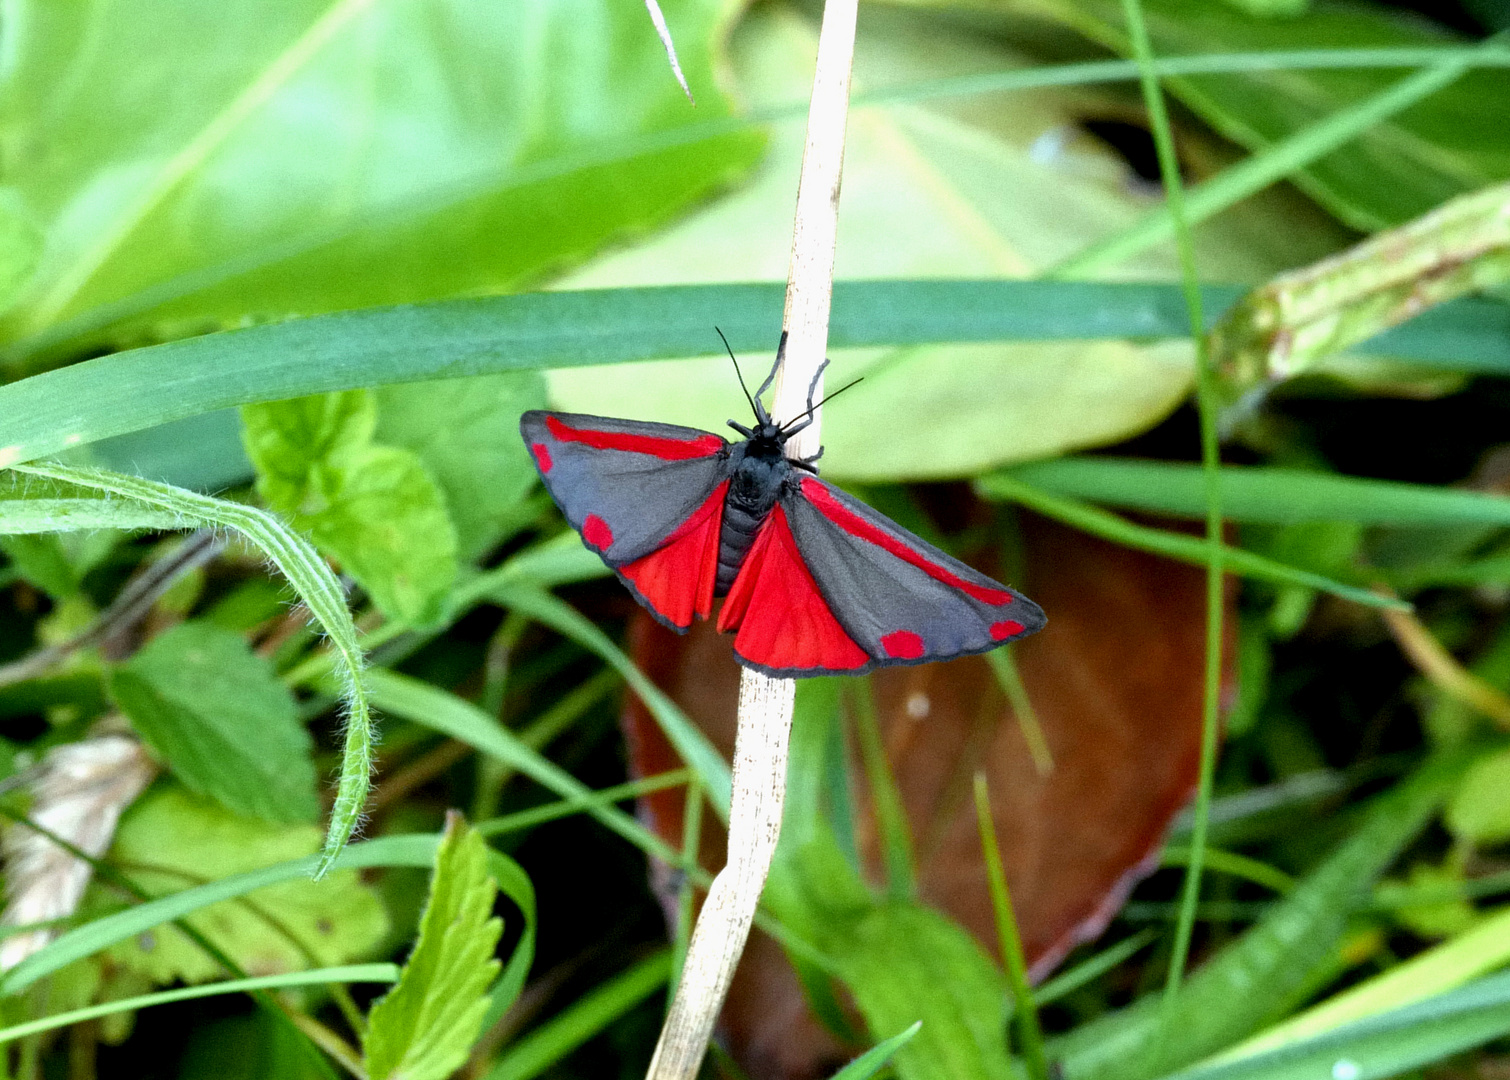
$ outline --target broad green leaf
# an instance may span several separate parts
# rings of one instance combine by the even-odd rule
[[[372,392],[355,390],[342,393],[248,406],[242,411],[246,449],[258,473],[258,490],[273,508],[286,515],[367,589],[376,604],[390,617],[421,626],[434,620],[456,575],[456,536],[440,489],[415,453],[373,442],[377,411]]]
[[[1510,498],[1487,493],[1344,476],[1317,471],[1228,465],[1221,468],[1222,516],[1233,521],[1269,524],[1345,521],[1369,525],[1481,525],[1510,526]],[[1090,456],[1039,462],[1012,467],[1010,476],[1055,494],[1131,509],[1200,519],[1205,513],[1204,477],[1200,465]]]
[[[488,1008],[487,990],[501,967],[493,955],[503,924],[491,914],[499,886],[488,873],[487,844],[456,812],[451,812],[438,850],[430,890],[415,946],[394,989],[372,1007],[364,1042],[366,1074],[373,1080],[446,1080],[466,1059]]]
[[[1054,150],[1037,141],[1046,131],[1075,132],[1082,116],[1110,105],[1085,88],[1018,96],[1009,111],[938,102],[899,103],[855,111],[848,124],[836,270],[841,277],[1030,277],[1102,234],[1136,220],[1158,197],[1136,189],[1123,162],[1093,138],[1066,134]],[[966,476],[988,466],[1117,441],[1157,423],[1184,398],[1192,382],[1191,352],[1184,342],[1079,341],[1048,344],[994,344],[831,353],[830,388],[863,376],[865,381],[824,414],[825,473],[855,480]],[[777,127],[769,160],[750,185],[671,230],[570,273],[565,284],[582,287],[783,279],[788,262],[788,236],[770,223],[789,220],[804,138],[800,123]],[[552,403],[569,410],[660,420],[716,430],[745,410],[724,358],[658,362],[636,369],[557,370],[550,377]],[[877,10],[858,27],[855,89],[1023,66],[1029,58],[986,38],[913,13]],[[1281,235],[1320,257],[1344,243],[1343,233],[1308,206],[1277,193],[1250,205],[1203,239],[1203,269],[1217,280],[1260,281],[1293,262],[1299,250],[1270,243]],[[801,98],[810,82],[817,24],[788,6],[754,8],[733,43],[740,89],[757,106]],[[1120,276],[1175,276],[1173,250],[1165,245]],[[771,331],[744,363],[757,382],[771,363],[776,336]],[[710,328],[699,353],[719,352]]]
[[[400,382],[708,354],[710,325],[716,320],[737,351],[768,351],[781,321],[781,284],[736,284],[535,293],[340,313],[214,334],[105,356],[0,386],[0,467],[239,405]],[[890,280],[838,282],[829,339],[831,349],[969,342],[1185,337],[1190,332],[1179,287],[1172,284],[993,280],[955,281]],[[1510,373],[1510,304],[1464,300],[1445,305],[1376,338],[1365,350],[1460,372]],[[708,421],[718,426],[735,400],[722,394],[733,386],[730,372],[707,382],[722,389]],[[1244,291],[1223,286],[1206,289],[1207,310],[1215,317]],[[214,425],[212,454],[221,457],[236,431],[224,417]],[[205,438],[193,423],[166,433],[178,445]],[[120,450],[118,467],[127,468],[136,450]],[[218,468],[196,476],[228,475]]]
[[[295,1033],[289,1025],[274,1019],[265,1012],[258,1011],[251,1014],[195,1023],[189,1032],[179,1065],[176,1080],[329,1080],[330,1074],[320,1069],[311,1057],[309,1044]]]
[[[277,677],[269,661],[254,654],[241,635],[206,622],[190,621],[162,633],[109,676],[109,692],[137,732],[188,788],[221,802],[228,810],[274,822],[313,822],[319,813],[312,740],[300,722],[293,696]]]
[[[10,187],[0,187],[0,314],[6,312],[27,283],[37,266],[42,248],[42,235],[19,191]]]
[[[237,530],[262,551],[285,576],[331,641],[333,665],[342,699],[348,710],[340,776],[318,875],[328,870],[355,828],[369,789],[373,732],[361,676],[363,658],[345,596],[326,563],[305,540],[268,512],[151,481],[96,469],[85,469],[49,463],[18,466],[16,471],[26,476],[82,487],[182,516],[187,524],[209,524]]]
[[[1005,979],[967,931],[933,910],[911,902],[890,902],[875,908],[841,935],[822,939],[823,948],[836,960],[847,985],[872,1032],[895,1031],[922,1019],[923,1025],[918,1035],[897,1052],[895,1065],[902,1080],[1007,1080],[1015,1075],[1006,1046],[1007,992]]]
[[[315,883],[307,878],[271,883],[245,900],[218,903],[187,913],[187,920],[246,969],[260,973],[286,972],[341,963],[364,957],[385,937],[388,919],[376,895],[349,870]],[[110,853],[150,895],[158,896],[314,853],[320,846],[320,831],[316,826],[276,825],[230,813],[213,803],[171,786],[152,790],[124,816]],[[218,964],[173,926],[158,926],[109,947],[111,961],[143,974],[159,985],[176,981],[201,982],[224,975]]]
[[[1510,751],[1505,751],[1480,759],[1471,767],[1447,804],[1444,821],[1453,834],[1461,840],[1480,845],[1497,844],[1510,838]]]
[[[1373,1080],[1402,1074],[1510,1033],[1510,975],[1496,975],[1447,993],[1309,1038],[1301,1039],[1240,1060],[1203,1065],[1172,1075],[1180,1080],[1314,1080],[1318,1077],[1330,1077],[1334,1080]]]
[[[1510,175],[1510,133],[1494,119],[1510,106],[1510,87],[1494,72],[1471,72],[1390,120],[1374,125],[1344,147],[1307,166],[1294,180],[1348,225],[1370,232],[1414,219],[1448,199]],[[1317,5],[1306,15],[1288,19],[1255,18],[1226,6],[1195,0],[1147,0],[1143,7],[1156,56],[1265,49],[1383,47],[1445,43],[1455,40],[1429,22],[1377,7],[1335,4]],[[1261,150],[1339,110],[1385,90],[1409,76],[1391,70],[1281,71],[1257,69],[1240,75],[1175,77],[1166,81],[1170,90],[1221,134],[1253,150]],[[1125,54],[1128,50],[1125,26],[1118,0],[984,0],[982,5],[1000,10],[1027,7],[1063,21],[1102,44]]]
[[[510,511],[534,486],[538,474],[518,432],[519,414],[545,405],[544,380],[535,373],[519,373],[390,386],[377,391],[377,441],[414,452],[441,489],[455,530],[460,560],[475,560],[497,539]]]
[[[68,559],[58,538],[47,534],[53,530],[37,529],[38,535],[17,534],[0,536],[0,548],[15,567],[22,579],[55,599],[70,597],[78,593],[80,584],[78,575]],[[9,516],[11,510],[7,505],[0,512]],[[26,513],[22,508],[23,522]]]
[[[190,331],[248,316],[277,316],[503,289],[591,251],[623,231],[649,227],[750,167],[762,143],[756,132],[706,131],[706,123],[727,113],[714,79],[712,49],[731,8],[724,0],[667,0],[666,11],[699,104],[694,111],[666,72],[661,47],[639,6],[568,0],[521,4],[473,0],[423,0],[395,5],[362,0],[145,0],[125,7],[97,0],[64,5],[22,0],[8,21],[14,55],[0,100],[12,184],[46,234],[43,258],[3,335],[29,349]],[[36,146],[66,147],[68,152],[38,154]]]
[[[1443,755],[1427,762],[1413,775],[1374,800],[1360,827],[1254,926],[1186,979],[1173,1002],[1165,1004],[1162,994],[1154,993],[1123,1009],[1084,1024],[1049,1044],[1050,1057],[1059,1059],[1069,1080],[1145,1080],[1195,1062],[1232,1045],[1287,1013],[1310,988],[1314,972],[1328,968],[1360,895],[1422,828],[1456,784],[1469,761],[1464,755]]]

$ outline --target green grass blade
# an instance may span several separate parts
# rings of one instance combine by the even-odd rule
[[[276,516],[261,509],[211,497],[137,477],[52,463],[17,466],[18,471],[105,492],[178,516],[196,525],[209,524],[236,530],[272,560],[302,600],[334,648],[332,663],[346,712],[341,771],[321,859],[314,876],[325,875],[359,823],[370,782],[373,740],[372,722],[363,681],[363,655],[341,585],[311,544]]]
[[[917,1021],[909,1027],[873,1047],[834,1074],[831,1080],[868,1080],[888,1064],[893,1056],[921,1030],[922,1021]]]
[[[284,989],[293,987],[339,983],[391,983],[398,978],[398,966],[390,963],[367,963],[215,982],[115,1000],[0,1029],[0,1044],[38,1033],[118,1013],[132,1011],[175,1002],[266,989]]]
[[[0,386],[0,466],[49,456],[67,448],[239,405],[366,386],[488,373],[708,354],[714,350],[711,323],[717,320],[736,349],[770,349],[780,322],[783,286],[771,283],[521,294],[345,312],[217,333],[100,357]],[[1189,332],[1179,289],[1161,284],[1034,281],[874,281],[836,283],[830,347],[1022,340],[1186,337]],[[1433,310],[1362,347],[1455,370],[1510,372],[1510,306],[1464,299]],[[1213,316],[1232,304],[1244,289],[1207,287],[1202,294]]]
[[[596,988],[560,1014],[527,1035],[505,1053],[485,1076],[487,1080],[532,1080],[665,984],[670,973],[670,951],[662,949]]]
[[[482,836],[489,837],[520,831],[553,821],[667,789],[688,784],[693,779],[690,770],[678,769],[647,778],[593,791],[591,797],[572,797],[530,809],[481,821],[474,827]]]
[[[1061,1060],[1067,1080],[1144,1080],[1208,1057],[1249,1036],[1294,1007],[1296,995],[1307,990],[1313,972],[1330,963],[1360,896],[1420,831],[1459,780],[1473,756],[1465,753],[1433,758],[1405,780],[1372,801],[1362,825],[1290,893],[1273,904],[1252,928],[1186,979],[1171,1005],[1165,1007],[1162,993],[1146,997],[1127,1008],[1084,1024],[1050,1044],[1050,1055]]]
[[[1106,949],[1044,983],[1034,993],[1035,1004],[1040,1008],[1064,997],[1120,965],[1159,937],[1159,933],[1151,929],[1145,929]]]
[[[243,896],[265,886],[309,876],[320,862],[320,855],[310,855],[198,886],[101,917],[65,933],[39,951],[0,976],[0,996],[14,995],[52,972],[126,939],[219,902]],[[401,866],[424,868],[431,867],[439,837],[433,834],[411,834],[352,844],[338,856],[334,869]]]
[[[1185,219],[1191,226],[1295,173],[1342,146],[1375,125],[1403,111],[1456,80],[1470,68],[1455,56],[1418,71],[1375,95],[1343,109],[1240,162],[1191,190],[1185,205]],[[1062,277],[1084,276],[1127,259],[1173,237],[1177,229],[1170,205],[1150,212],[1128,228],[1074,256],[1050,270],[1047,276]]]
[[[1239,1045],[1217,1059],[1224,1062],[1252,1057],[1328,1033],[1343,1026],[1407,1006],[1453,990],[1510,962],[1510,908],[1503,908],[1467,930],[1358,985],[1343,992]]]
[[[1330,1077],[1334,1080],[1375,1080],[1404,1073],[1510,1033],[1510,973],[1485,979],[1457,990],[1241,1060],[1201,1066],[1172,1075],[1179,1080],[1314,1080],[1318,1077]]]
[[[369,689],[374,703],[386,712],[455,738],[509,765],[561,797],[580,801],[592,817],[631,843],[675,866],[681,862],[677,853],[627,814],[595,799],[593,790],[525,744],[494,718],[466,700],[423,681],[382,669],[368,671]]]
[[[1116,543],[1198,565],[1207,565],[1207,544],[1204,539],[1129,523],[1116,515],[1074,500],[1063,498],[1023,482],[1014,475],[1000,471],[977,480],[975,489],[986,498],[1017,502],[1037,512]],[[1314,589],[1369,606],[1402,609],[1410,607],[1401,601],[1260,556],[1240,548],[1225,547],[1222,558],[1224,570],[1246,577]]]
[[[1224,518],[1239,522],[1281,524],[1314,521],[1350,521],[1371,525],[1510,525],[1510,498],[1491,494],[1282,468],[1225,466],[1220,470]],[[1008,472],[1018,480],[1052,494],[1126,508],[1189,517],[1204,515],[1204,482],[1201,469],[1193,465],[1101,457],[1074,457],[1013,467]]]

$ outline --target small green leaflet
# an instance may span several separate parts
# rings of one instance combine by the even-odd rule
[[[299,722],[293,696],[277,678],[269,662],[254,654],[240,635],[206,622],[184,622],[152,640],[135,656],[110,674],[110,694],[130,719],[137,733],[190,789],[213,798],[232,811],[274,822],[313,822],[319,811],[311,738]]]
[[[436,619],[457,572],[457,540],[440,488],[414,452],[373,442],[378,413],[372,391],[353,391],[243,407],[245,448],[258,473],[257,488],[268,504],[308,532],[319,549],[335,558],[369,593],[386,615],[419,626]]]
[[[416,945],[395,988],[372,1007],[365,1043],[365,1066],[369,1080],[444,1080],[463,1063],[478,1034],[489,1003],[488,988],[500,969],[494,953],[503,925],[491,912],[499,888],[487,870],[487,846],[455,811],[448,814],[444,836],[437,850],[435,869]]]

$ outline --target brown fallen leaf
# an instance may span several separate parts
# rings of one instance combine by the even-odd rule
[[[1050,615],[1047,629],[1011,648],[1054,759],[1052,772],[1041,775],[988,662],[981,657],[878,672],[872,678],[880,728],[915,840],[920,898],[963,924],[994,955],[996,936],[971,796],[971,776],[981,767],[989,777],[993,812],[1028,962],[1035,980],[1044,977],[1074,946],[1099,936],[1135,883],[1154,869],[1165,831],[1192,794],[1197,779],[1204,642],[1204,571],[1105,542],[1025,512],[1020,517],[1025,575],[1018,584]],[[722,1034],[732,1054],[755,1080],[807,1080],[828,1074],[852,1053],[807,1012],[797,980],[779,947],[757,933],[740,967],[723,1016]],[[728,640],[703,625],[681,638],[638,614],[629,634],[632,655],[727,755],[732,745],[738,674]],[[647,776],[680,764],[644,707],[630,698],[623,719],[634,772]],[[671,843],[680,843],[683,795],[671,790],[650,796],[641,807],[651,826]],[[874,881],[880,881],[877,837],[862,774],[856,767],[858,841]],[[702,841],[703,864],[712,870],[722,863],[723,836],[709,827]]]

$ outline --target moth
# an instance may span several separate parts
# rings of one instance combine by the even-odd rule
[[[787,457],[785,443],[813,422],[817,374],[809,388],[806,412],[784,426],[774,423],[761,402],[783,360],[785,333],[770,374],[753,396],[739,380],[756,418],[754,428],[727,421],[743,439],[731,442],[712,432],[668,424],[546,411],[526,412],[520,430],[547,489],[567,520],[659,622],[681,633],[712,614],[715,598],[722,597],[717,630],[734,633],[733,650],[741,664],[775,677],[864,673],[878,667],[917,664],[984,652],[1041,629],[1046,620],[1039,606],[918,537],[818,476],[817,455],[800,461]]]

